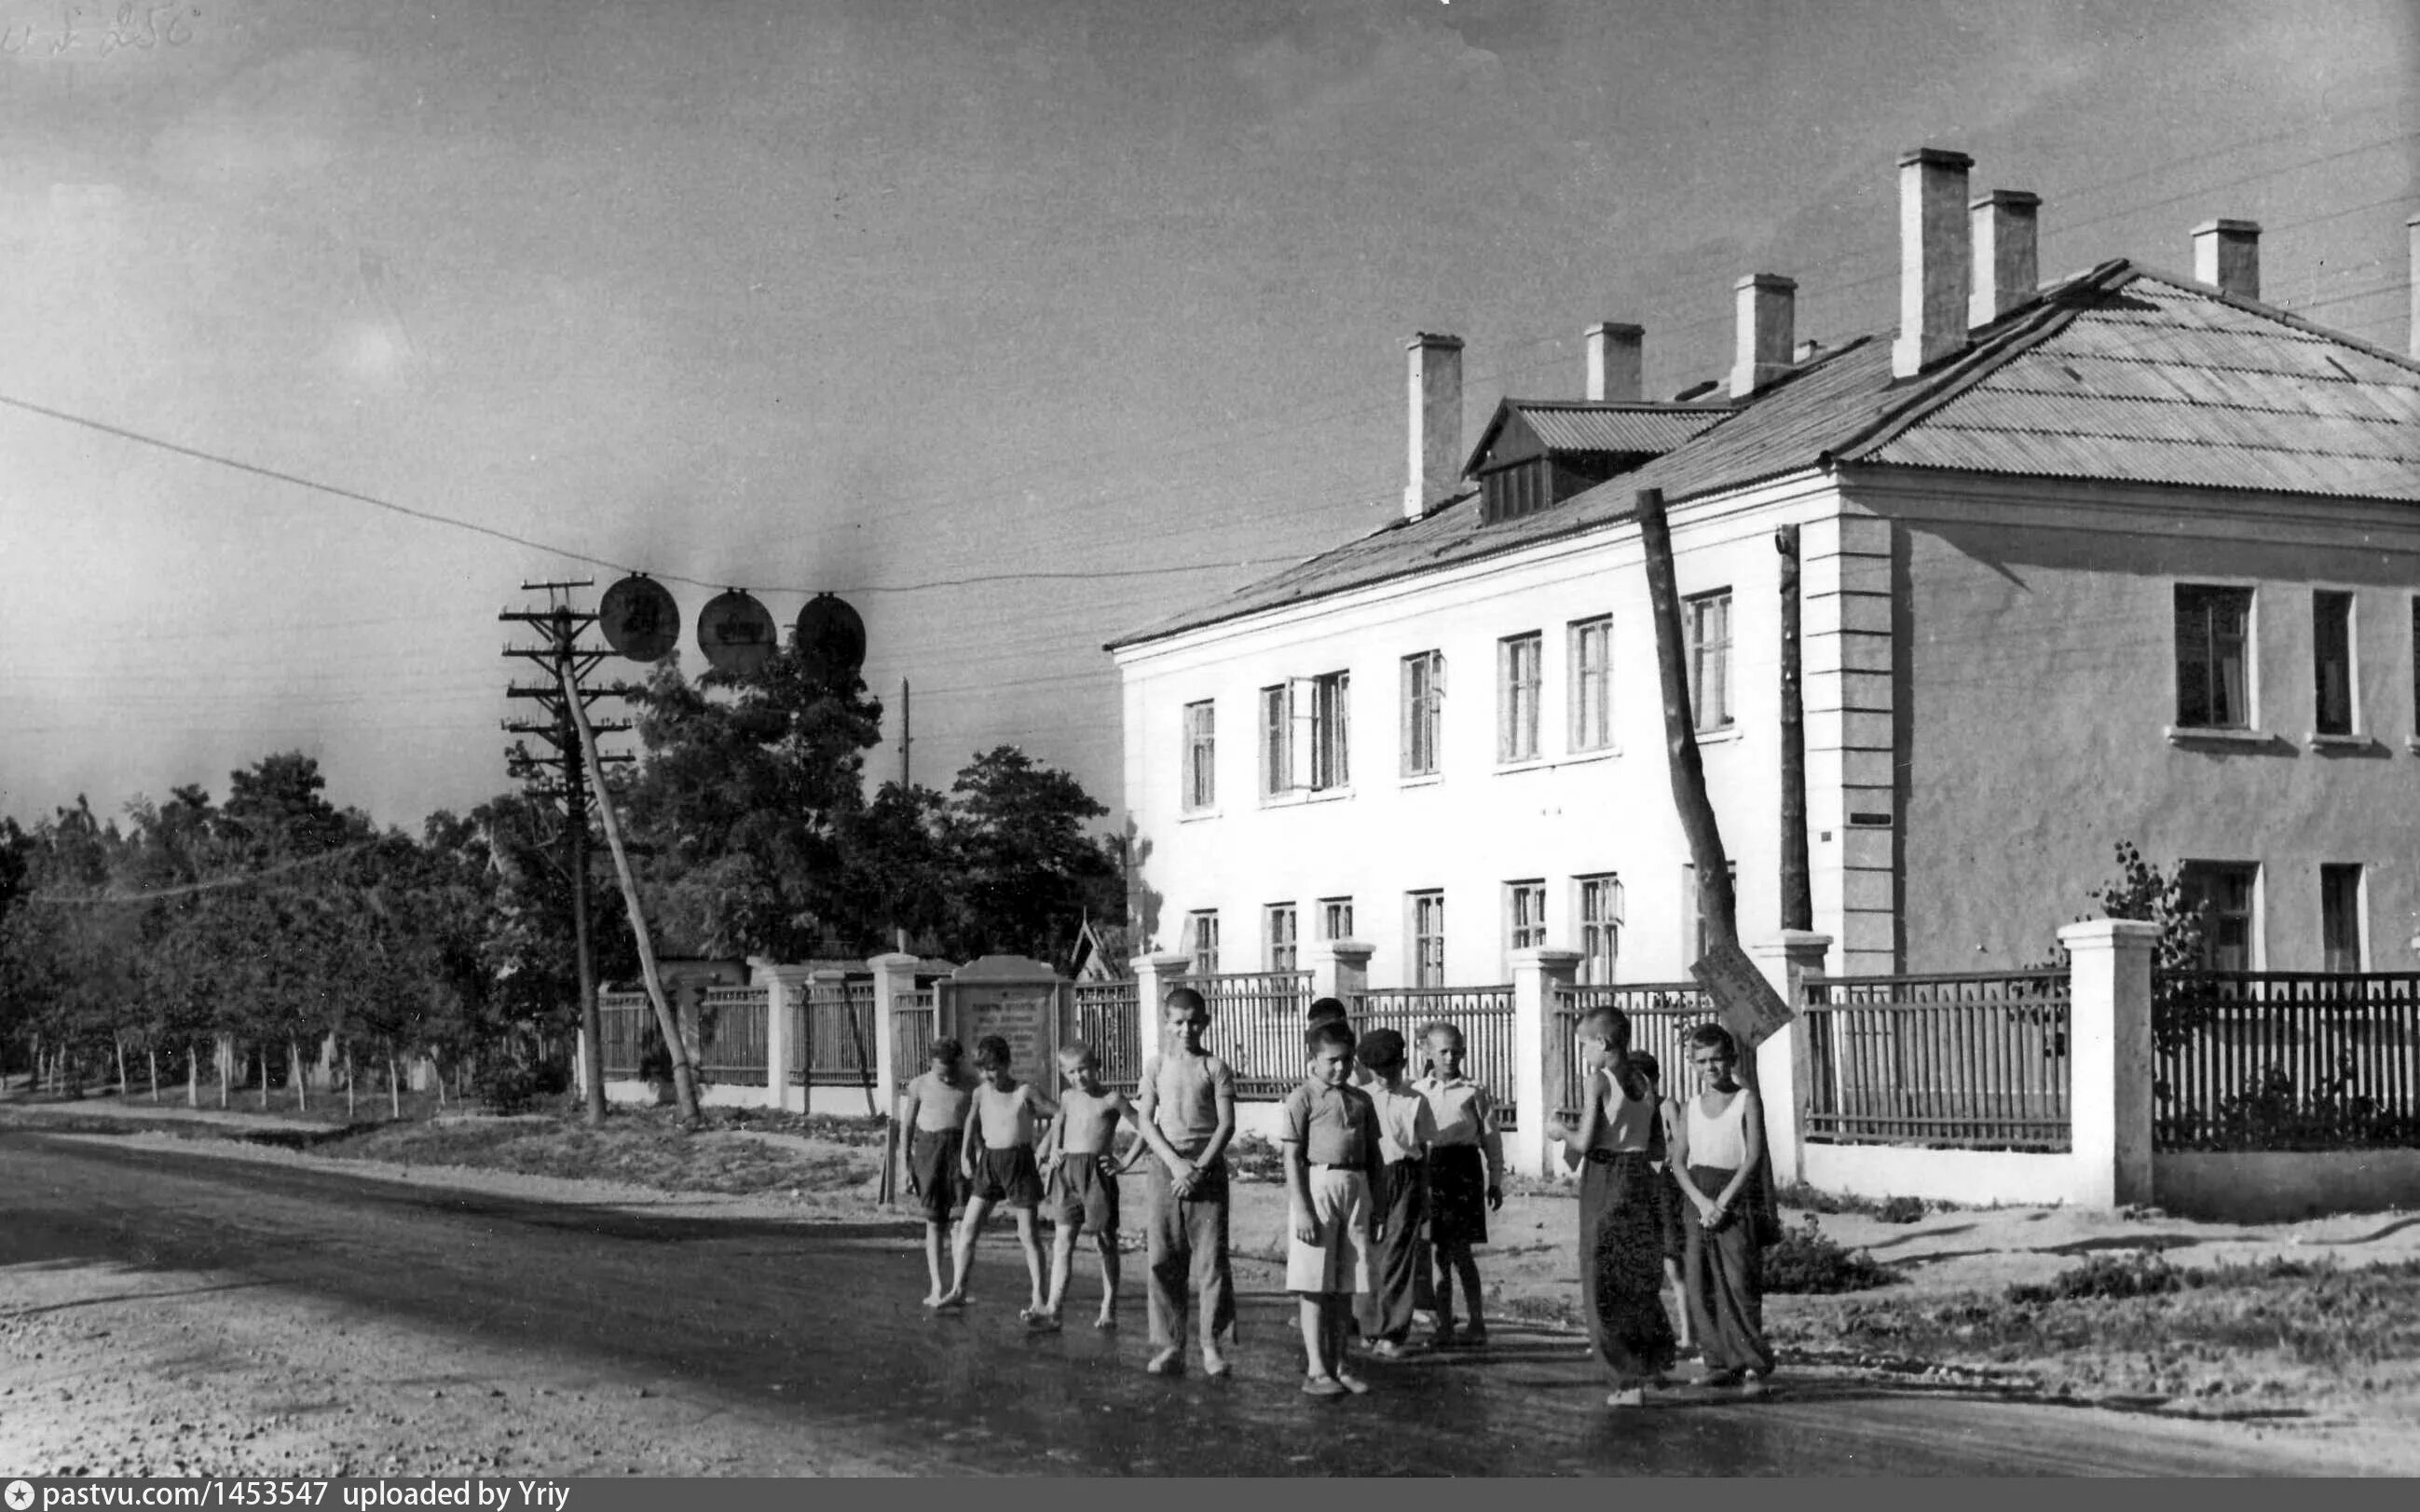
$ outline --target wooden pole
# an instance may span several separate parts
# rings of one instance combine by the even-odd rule
[[[694,1076],[678,1025],[664,994],[633,873],[628,863],[614,806],[603,780],[602,768],[585,710],[567,660],[558,664],[559,678],[587,769],[590,788],[612,852],[640,959],[644,980],[672,1062],[678,1113],[684,1122],[694,1126],[701,1119]],[[599,1040],[593,1031],[589,1042],[601,1054]]]
[[[1781,783],[1780,923],[1783,930],[1810,931],[1813,926],[1807,823],[1807,794],[1804,726],[1799,527],[1788,524],[1776,532],[1776,544],[1781,557],[1780,582],[1781,609],[1780,755]]]
[[[564,769],[566,821],[565,841],[573,916],[578,1008],[582,1030],[577,1050],[585,1124],[601,1127],[608,1112],[602,1085],[601,1026],[589,907],[586,763],[567,761]],[[558,609],[548,627],[554,643],[556,670],[565,705],[558,721],[557,742],[567,746],[577,735],[584,746],[586,724],[574,670],[574,640],[579,630],[567,609]],[[582,717],[576,733],[573,713],[576,709]]]
[[[1701,953],[1716,943],[1737,943],[1735,893],[1716,820],[1707,795],[1683,653],[1681,613],[1668,525],[1661,491],[1651,487],[1637,491],[1636,510],[1645,558],[1662,696],[1668,774],[1679,818],[1692,856],[1705,935],[1700,941]]]

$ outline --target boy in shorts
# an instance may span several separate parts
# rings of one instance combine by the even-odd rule
[[[1305,1031],[1309,1058],[1305,1082],[1284,1100],[1280,1117],[1280,1142],[1284,1150],[1291,1218],[1286,1287],[1300,1298],[1300,1321],[1308,1363],[1305,1394],[1326,1397],[1367,1392],[1367,1383],[1344,1367],[1345,1331],[1357,1296],[1371,1290],[1370,1253],[1374,1235],[1372,1191],[1381,1166],[1376,1110],[1369,1096],[1348,1084],[1353,1062],[1353,1035],[1347,1024],[1328,1019]]]
[[[944,1246],[953,1210],[959,1199],[958,1163],[974,1085],[962,1067],[963,1049],[955,1039],[940,1038],[930,1044],[928,1072],[911,1079],[904,1094],[900,1121],[910,1132],[905,1151],[908,1190],[919,1199],[925,1222],[925,1248],[929,1288],[923,1304],[935,1306],[945,1294]]]
[[[987,1035],[978,1041],[975,1060],[980,1078],[962,1141],[960,1169],[970,1187],[965,1213],[960,1224],[952,1288],[934,1305],[953,1309],[966,1305],[966,1285],[982,1226],[995,1204],[1006,1204],[1015,1218],[1029,1273],[1031,1301],[1018,1316],[1031,1324],[1042,1316],[1046,1300],[1044,1268],[1034,1223],[1043,1190],[1034,1147],[1038,1124],[1058,1110],[1030,1084],[1017,1083],[1009,1072],[1011,1051],[1004,1038]]]
[[[1440,1020],[1425,1026],[1423,1036],[1431,1072],[1415,1085],[1429,1105],[1436,1131],[1429,1157],[1429,1214],[1435,1263],[1436,1346],[1482,1345],[1486,1342],[1480,1277],[1472,1249],[1487,1242],[1486,1213],[1501,1207],[1504,1160],[1496,1107],[1486,1088],[1464,1075],[1465,1039],[1457,1026]],[[1470,1317],[1458,1330],[1452,1298],[1459,1279]]]
[[[1119,1191],[1116,1178],[1146,1149],[1138,1136],[1123,1164],[1111,1152],[1119,1123],[1133,1111],[1123,1093],[1102,1086],[1098,1056],[1086,1044],[1071,1044],[1059,1051],[1058,1062],[1064,1088],[1060,1115],[1043,1140],[1047,1203],[1055,1227],[1048,1293],[1042,1328],[1059,1329],[1078,1232],[1092,1234],[1100,1263],[1102,1301],[1094,1327],[1106,1330],[1115,1328],[1120,1268],[1118,1250]]]

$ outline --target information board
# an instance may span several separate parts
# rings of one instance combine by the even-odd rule
[[[1011,1074],[1019,1082],[1030,1082],[1055,1097],[1057,1080],[1056,1055],[1062,1041],[1063,982],[1047,965],[1019,958],[985,957],[963,967],[941,985],[942,1032],[959,1040],[971,1064],[980,1039],[997,1035],[1009,1044]]]
[[[1726,941],[1716,944],[1690,968],[1692,975],[1713,1002],[1726,1027],[1730,1029],[1745,1051],[1750,1051],[1789,1024],[1795,1015],[1736,942]]]

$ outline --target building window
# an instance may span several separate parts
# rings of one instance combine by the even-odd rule
[[[1601,750],[1611,747],[1611,618],[1606,616],[1572,624],[1570,627],[1569,657],[1571,671],[1569,746],[1574,752]]]
[[[1206,810],[1216,805],[1215,754],[1215,702],[1205,701],[1187,704],[1184,708],[1185,754],[1184,779],[1184,808],[1189,811]]]
[[[1199,910],[1188,914],[1187,927],[1187,949],[1192,959],[1191,973],[1198,976],[1216,975],[1219,969],[1219,923],[1217,910]]]
[[[2364,910],[2362,904],[2362,867],[2357,864],[2323,864],[2320,868],[2322,926],[2323,970],[2333,973],[2357,973],[2364,970]]]
[[[1695,729],[1703,733],[1732,728],[1734,721],[1730,677],[1731,619],[1731,592],[1726,589],[1688,598],[1683,605],[1687,660]]]
[[[1543,947],[1547,944],[1546,922],[1546,889],[1543,880],[1512,882],[1505,885],[1505,940],[1508,952]]]
[[[1349,720],[1349,672],[1339,671],[1315,678],[1311,684],[1311,722],[1310,762],[1311,786],[1313,790],[1328,790],[1350,786],[1348,733]]]
[[[2256,903],[2258,867],[2255,863],[2187,861],[2180,867],[2179,879],[2187,906],[2203,910],[2204,936],[2203,969],[2237,973],[2256,969]]]
[[[2318,591],[2313,594],[2314,645],[2315,732],[2323,734],[2350,735],[2354,730],[2352,628],[2353,594],[2344,592]]]
[[[1328,940],[1352,939],[1354,933],[1354,905],[1351,898],[1332,898],[1322,900],[1320,904],[1322,938]]]
[[[1693,863],[1684,863],[1683,867],[1683,959],[1684,965],[1693,965],[1704,955],[1709,936],[1703,898],[1699,888],[1697,870]],[[1727,863],[1727,872],[1734,887],[1734,910],[1736,914],[1736,887],[1737,865],[1736,861]]]
[[[1577,894],[1578,945],[1582,957],[1576,967],[1576,980],[1585,985],[1606,985],[1614,981],[1621,927],[1623,921],[1625,903],[1621,884],[1617,876],[1609,874],[1575,878]]]
[[[1401,678],[1403,711],[1402,746],[1402,775],[1406,777],[1434,775],[1438,769],[1444,665],[1441,651],[1430,651],[1403,658]]]
[[[1267,905],[1264,914],[1264,936],[1266,944],[1267,970],[1274,972],[1292,972],[1297,970],[1297,910],[1293,903]]]
[[[1289,685],[1276,685],[1260,690],[1262,792],[1264,797],[1289,793],[1293,786],[1291,753],[1292,702]]]
[[[1539,708],[1542,685],[1542,635],[1534,633],[1509,638],[1499,641],[1499,762],[1534,761],[1539,753]]]
[[[2250,725],[2247,648],[2253,594],[2250,589],[2180,584],[2175,590],[2178,725],[2184,728],[2245,729]]]
[[[1410,893],[1410,953],[1413,968],[1414,987],[1438,987],[1446,985],[1444,895],[1441,890]]]

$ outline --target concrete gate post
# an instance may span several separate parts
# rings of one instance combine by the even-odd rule
[[[1349,939],[1310,941],[1299,946],[1299,961],[1311,977],[1311,995],[1312,999],[1331,996],[1344,1002],[1349,1011],[1368,990],[1368,965],[1375,948],[1369,943]]]
[[[924,1046],[915,1046],[912,1065],[901,1066],[895,1012],[897,998],[915,992],[915,971],[920,963],[918,956],[894,950],[869,958],[866,964],[875,976],[876,1081],[883,1093],[885,1117],[896,1118],[905,1082],[924,1070]]]
[[[2147,921],[2102,918],[2080,921],[2058,929],[2058,941],[2070,953],[2071,967],[2069,1037],[2071,1145],[2079,1205],[2104,1209],[2152,1202],[2153,1077],[2156,1072],[2151,1017],[2151,974],[2159,926]]]
[[[1808,1092],[1806,1034],[1801,1023],[1795,1021],[1757,1046],[1754,1068],[1764,1110],[1768,1155],[1775,1181],[1786,1187],[1804,1179],[1804,1113]],[[1747,947],[1747,954],[1793,1014],[1803,1014],[1807,981],[1823,978],[1833,937],[1813,932],[1786,930],[1771,939]],[[1667,1083],[1685,1097],[1692,1086],[1685,1065],[1677,1079],[1668,1071]]]
[[[1563,1175],[1559,1147],[1546,1136],[1547,1120],[1554,1116],[1564,1081],[1563,1068],[1571,1047],[1558,1042],[1554,1016],[1558,992],[1571,988],[1583,952],[1569,949],[1535,948],[1512,951],[1514,1058],[1513,1099],[1516,1125],[1503,1135],[1508,1170],[1542,1179]]]

